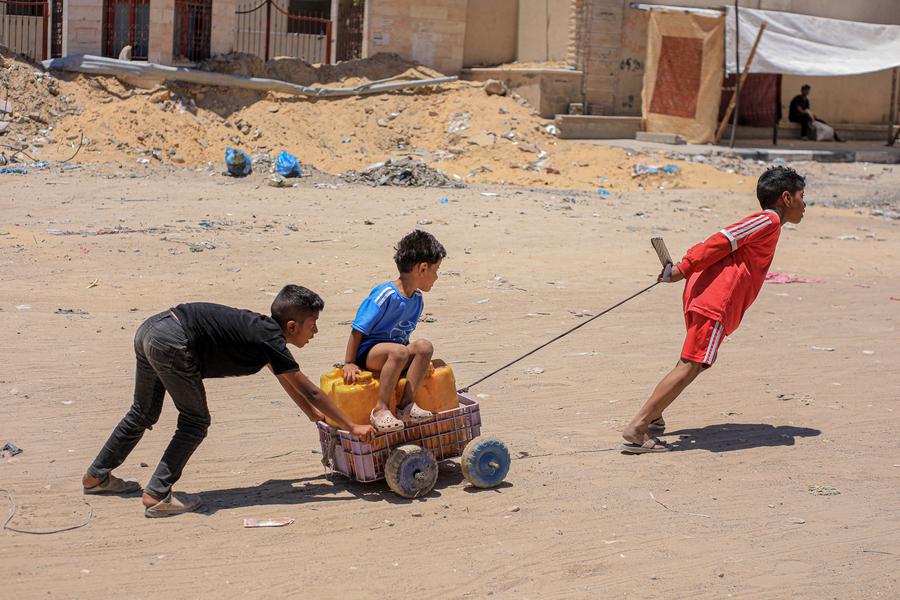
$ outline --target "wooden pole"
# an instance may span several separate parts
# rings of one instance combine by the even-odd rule
[[[737,70],[735,81],[735,91],[733,97],[735,99],[734,108],[734,115],[729,147],[734,148],[740,105],[741,79],[740,62],[740,43],[739,20],[739,0],[735,0],[734,4],[735,28],[735,65]]]
[[[738,79],[738,85],[735,92],[730,101],[723,119],[715,136],[714,143],[718,144],[728,123],[737,101],[737,92],[747,76],[761,38],[766,28],[766,24],[764,21],[761,25],[744,67],[743,71]]]
[[[892,78],[891,99],[889,115],[889,123],[887,145],[892,147],[897,137],[894,133],[895,122],[897,115],[897,91],[898,69],[896,66],[892,72]]]

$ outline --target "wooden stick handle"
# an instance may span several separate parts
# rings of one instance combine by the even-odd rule
[[[727,126],[737,100],[737,90],[742,87],[747,76],[761,38],[766,28],[767,24],[762,22],[753,45],[746,61],[743,71],[740,76],[740,86],[736,86],[735,92],[732,96],[730,100],[724,116],[717,131],[713,143],[718,144]],[[733,125],[737,128],[737,122]]]

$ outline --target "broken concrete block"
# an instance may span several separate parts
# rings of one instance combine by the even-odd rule
[[[484,89],[487,95],[505,95],[507,91],[505,85],[501,81],[494,79],[487,79],[484,84]]]

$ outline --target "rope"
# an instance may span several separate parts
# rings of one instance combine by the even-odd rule
[[[0,530],[6,530],[18,533],[36,535],[49,535],[78,529],[87,525],[91,522],[94,514],[93,507],[86,501],[82,500],[89,508],[89,514],[83,523],[58,529],[39,531],[18,529],[8,525],[17,513],[17,506],[10,492],[5,489],[0,489],[0,492],[4,492],[10,504],[11,509],[9,515],[0,527]]]
[[[585,321],[555,337],[543,344],[481,378],[465,387],[458,390],[461,393],[468,392],[470,388],[480,383],[531,355],[558,340],[566,336],[591,322],[625,303],[655,287],[659,282],[654,283],[623,300]]]

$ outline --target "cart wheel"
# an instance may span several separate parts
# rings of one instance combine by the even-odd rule
[[[437,462],[430,452],[416,445],[405,445],[395,449],[390,455],[385,466],[385,477],[388,485],[396,494],[405,498],[415,498],[425,494],[432,490],[437,480],[438,470]]]
[[[479,436],[470,441],[463,450],[461,464],[464,477],[473,485],[480,488],[490,488],[499,485],[508,473],[511,458],[508,449],[504,443],[497,438]]]

